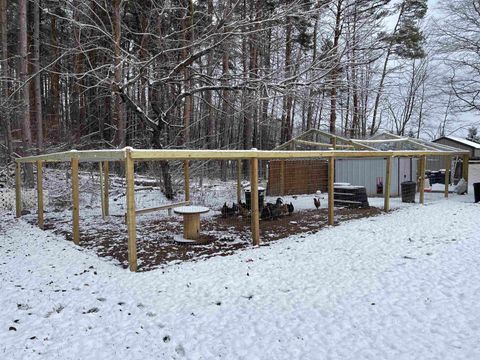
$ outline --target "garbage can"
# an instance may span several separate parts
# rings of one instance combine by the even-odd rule
[[[414,203],[415,201],[416,187],[416,183],[412,181],[406,181],[401,183],[401,192],[402,202],[409,203]]]
[[[479,183],[475,183],[473,184],[474,192],[474,202],[476,203],[480,202],[480,181]]]
[[[264,197],[265,189],[261,187],[259,187],[258,190],[258,197],[259,209],[262,209],[264,205]],[[250,210],[251,208],[251,189],[250,187],[245,189],[245,200],[247,208],[248,209]]]

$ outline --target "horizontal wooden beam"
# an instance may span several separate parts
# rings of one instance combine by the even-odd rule
[[[378,143],[397,142],[402,142],[407,141],[410,139],[408,138],[397,138],[393,139],[354,139],[355,142],[366,143]]]
[[[363,150],[378,151],[376,148],[360,143],[353,140],[346,140],[347,143],[350,144],[354,145],[355,148],[359,148]]]
[[[182,201],[184,202],[180,202],[169,204],[164,205],[157,207],[149,208],[136,210],[135,212],[137,215],[142,214],[164,210],[167,210],[173,208],[190,204],[190,201]]]
[[[130,149],[132,159],[137,160],[226,160],[252,159],[256,158],[260,160],[326,158],[334,157],[339,158],[357,158],[361,157],[384,158],[391,156],[398,157],[417,157],[433,155],[464,155],[470,153],[467,151],[436,151],[414,150],[383,151],[375,150],[323,150],[291,151],[241,150],[173,150]],[[32,163],[37,161],[54,162],[68,162],[74,157],[79,159],[79,161],[88,161],[92,162],[121,160],[125,158],[126,149],[118,150],[98,150],[76,151],[26,157],[16,159],[17,163]],[[355,142],[351,145],[357,145]]]
[[[284,150],[286,149],[297,140],[303,140],[304,137],[306,137],[312,133],[315,133],[315,129],[312,129],[308,130],[304,133],[274,148],[274,150]]]
[[[294,140],[295,143],[303,145],[318,147],[333,148],[333,144],[329,143],[322,143],[310,141],[300,140]],[[339,144],[337,142],[336,147],[339,148],[346,148],[353,149],[354,147],[353,145],[349,145]]]
[[[111,150],[85,150],[79,151],[73,150],[65,152],[61,152],[34,156],[25,157],[16,159],[17,162],[22,163],[32,163],[37,161],[54,162],[66,162],[70,161],[72,157],[77,158],[80,162],[83,161],[93,162],[123,160],[125,159],[125,149],[113,149]]]
[[[341,158],[351,158],[366,157],[385,158],[389,156],[402,157],[418,157],[428,155],[453,155],[453,152],[408,150],[390,151],[352,150],[318,150],[296,151],[270,151],[248,150],[132,150],[132,158],[139,160],[183,160],[187,159],[198,160],[212,159],[223,160],[250,159],[255,158],[262,160],[285,159],[330,158],[330,157]]]

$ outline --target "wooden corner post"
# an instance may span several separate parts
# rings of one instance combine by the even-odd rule
[[[39,160],[36,162],[37,168],[37,219],[38,227],[43,230],[44,228],[44,210],[43,187],[43,162]]]
[[[424,204],[424,196],[425,180],[426,160],[426,156],[421,156],[420,159],[420,175],[419,191],[420,195],[419,193],[420,204]]]
[[[134,162],[131,155],[131,149],[127,148],[126,151],[125,165],[126,177],[126,185],[127,187],[126,192],[127,214],[128,245],[128,255],[129,267],[131,271],[136,272],[137,270],[137,257],[136,234],[136,217],[135,208],[134,185]]]
[[[258,184],[258,158],[252,158],[251,161],[251,167],[250,165],[251,171],[250,181],[251,187],[251,227],[253,243],[256,247],[260,244],[259,223],[259,207]]]
[[[22,206],[21,189],[21,164],[17,162],[15,168],[15,184],[16,204],[16,216],[17,218],[21,217]]]
[[[73,222],[72,231],[73,242],[78,246],[80,241],[79,226],[79,177],[78,175],[79,161],[78,157],[71,157],[71,174],[72,196],[72,218]]]
[[[335,165],[335,161],[334,157],[330,157],[329,159],[328,182],[328,224],[330,225],[334,225],[334,183]]]
[[[386,168],[385,177],[384,198],[384,211],[387,212],[389,211],[390,203],[391,182],[391,176],[392,160],[392,156],[388,156],[386,159]]]
[[[451,160],[451,156],[445,156],[445,178],[444,197],[447,198],[448,198],[449,194],[448,192],[449,190],[450,176]]]
[[[240,203],[241,201],[242,189],[241,185],[242,175],[242,161],[243,160],[239,159],[237,161],[237,203]]]
[[[183,166],[184,168],[184,184],[185,200],[186,202],[190,201],[190,179],[189,164],[189,160],[184,160]]]

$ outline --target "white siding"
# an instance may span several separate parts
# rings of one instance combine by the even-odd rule
[[[386,164],[386,159],[367,159],[362,158],[358,159],[338,159],[335,163],[335,182],[347,182],[353,185],[365,186],[369,196],[373,196],[377,195],[376,190],[377,178],[381,178],[382,183],[384,183]],[[400,183],[406,180],[411,180],[415,181],[417,164],[416,159],[402,158],[394,158],[392,162],[391,187],[391,196],[398,196],[400,189]]]

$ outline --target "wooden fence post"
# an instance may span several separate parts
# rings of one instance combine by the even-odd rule
[[[444,197],[447,198],[448,198],[449,194],[449,190],[450,176],[451,158],[450,156],[445,156],[445,178]]]
[[[79,226],[79,177],[78,175],[79,159],[75,157],[71,157],[71,174],[72,196],[72,215],[73,221],[72,232],[73,242],[78,246],[80,241]]]
[[[17,162],[16,164],[15,171],[15,184],[16,204],[16,216],[17,218],[21,217],[22,206],[21,187],[21,164]]]
[[[100,191],[101,209],[102,215],[102,219],[105,219],[105,205],[104,186],[104,175],[103,166],[102,162],[99,162],[99,175]]]
[[[468,192],[468,185],[469,167],[469,155],[463,155],[462,174],[463,179],[464,179],[467,184],[467,194]]]
[[[328,181],[328,224],[330,225],[334,225],[334,187],[335,161],[334,157],[330,157],[329,160]]]
[[[242,188],[241,184],[242,172],[242,161],[243,160],[239,159],[237,161],[237,203],[239,203],[241,202]]]
[[[126,151],[125,165],[126,175],[126,186],[127,218],[128,242],[128,256],[129,266],[131,271],[136,272],[137,270],[137,257],[136,234],[136,217],[135,208],[134,185],[134,162],[131,156],[131,149],[127,148]]]
[[[425,178],[426,158],[426,156],[421,156],[420,159],[420,179],[419,190],[420,196],[419,196],[421,205],[422,204],[424,204],[424,196]]]
[[[37,168],[37,217],[38,221],[37,221],[39,228],[43,230],[44,228],[44,215],[43,182],[43,162],[39,160],[36,162]]]
[[[190,201],[190,179],[189,164],[189,160],[184,160],[183,166],[184,168],[184,185],[185,197],[185,201]]]
[[[251,187],[251,227],[253,243],[256,247],[260,244],[259,225],[259,207],[258,184],[258,158],[252,158],[251,161],[251,167],[250,165],[251,171],[250,181]]]
[[[104,160],[103,165],[103,173],[104,171],[103,178],[103,193],[104,199],[103,201],[104,205],[105,217],[109,216],[109,162]]]
[[[384,211],[387,212],[389,211],[390,203],[391,182],[391,175],[392,159],[391,155],[386,158],[386,173],[385,177],[384,198]]]

